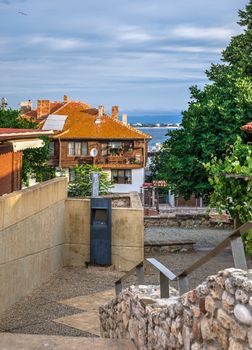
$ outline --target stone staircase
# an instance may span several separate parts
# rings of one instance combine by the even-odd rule
[[[125,339],[107,339],[97,338],[89,337],[91,338],[76,337],[58,336],[36,335],[19,334],[7,333],[0,333],[0,350],[57,350],[89,350],[93,349],[98,350],[135,350],[134,346],[129,340]]]

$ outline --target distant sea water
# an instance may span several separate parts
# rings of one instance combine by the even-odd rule
[[[155,123],[164,124],[173,124],[180,123],[182,119],[182,117],[180,113],[162,112],[156,113],[148,112],[150,113],[144,112],[145,113],[138,112],[140,113],[132,112],[128,112],[128,123],[133,124],[139,123],[144,124],[157,124]]]
[[[174,114],[169,112],[167,113],[145,113],[144,115],[141,113],[132,113],[128,112],[128,123],[133,124],[141,123],[142,124],[174,124],[181,123],[183,117],[178,113]],[[140,130],[152,136],[152,139],[149,143],[149,149],[150,149],[160,142],[162,143],[170,137],[166,134],[169,132],[169,129],[161,127],[160,128],[142,127],[141,126]]]
[[[162,143],[168,139],[170,137],[166,134],[169,132],[169,129],[165,128],[138,128],[145,133],[146,133],[153,137],[152,138],[149,142],[148,144],[148,148],[151,149],[157,144],[155,143]]]

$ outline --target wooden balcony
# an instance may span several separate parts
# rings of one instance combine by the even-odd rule
[[[118,167],[123,168],[121,167],[130,168],[140,168],[144,166],[143,161],[143,156],[128,156],[126,157],[125,155],[121,156],[117,156],[108,155],[110,156],[98,157],[95,162],[98,165],[103,167],[114,168]]]

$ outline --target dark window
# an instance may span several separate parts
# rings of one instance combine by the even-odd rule
[[[121,170],[113,169],[111,172],[111,179],[113,183],[120,184],[131,184],[132,182],[132,173],[131,169]]]
[[[87,142],[78,142],[70,141],[72,142],[68,142],[68,146],[67,151],[68,156],[86,156],[87,154]]]
[[[50,155],[52,158],[55,154],[54,142],[50,142],[50,146],[49,144],[50,150]]]

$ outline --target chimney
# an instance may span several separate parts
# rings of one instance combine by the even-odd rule
[[[125,125],[127,125],[127,114],[122,114],[122,123]]]
[[[40,118],[49,114],[50,114],[50,100],[38,100],[37,103],[37,118]]]
[[[64,95],[63,98],[64,103],[68,103],[70,100],[68,95]]]
[[[112,106],[112,119],[117,119],[118,121],[119,115],[119,106]]]
[[[99,106],[98,109],[98,115],[97,115],[95,120],[95,124],[100,124],[102,122],[102,118],[104,114],[104,106]]]
[[[32,101],[30,100],[26,101],[21,101],[20,104],[21,113],[26,113],[32,110]]]
[[[104,105],[103,107],[102,105],[98,107],[98,118],[102,118],[104,114]]]

